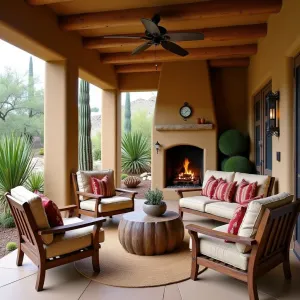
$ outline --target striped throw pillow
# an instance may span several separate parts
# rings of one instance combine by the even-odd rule
[[[202,191],[202,195],[211,198],[213,197],[215,190],[220,180],[221,179],[217,179],[213,176],[211,176],[208,180]]]
[[[248,200],[253,198],[256,196],[257,190],[257,182],[250,183],[243,179],[239,185],[236,192],[235,201],[237,203],[242,204]]]
[[[107,175],[100,179],[99,179],[95,177],[91,177],[91,186],[93,193],[94,194],[98,195],[102,195],[104,197],[111,197],[115,195],[115,193],[114,188]]]
[[[215,190],[213,197],[213,199],[229,202],[232,202],[234,195],[236,191],[236,186],[237,182],[236,181],[232,182],[226,182],[225,180],[221,179],[218,184]]]

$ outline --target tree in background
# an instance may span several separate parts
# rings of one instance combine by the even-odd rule
[[[131,108],[130,97],[130,93],[127,92],[126,95],[125,108],[124,119],[125,117],[124,128],[124,132],[126,133],[131,132]]]
[[[79,170],[93,170],[92,144],[91,139],[91,117],[90,102],[89,87],[89,83],[84,80],[80,80],[79,103]]]
[[[44,107],[43,102],[43,90],[39,90],[35,86],[36,81],[32,75],[26,84],[23,76],[9,68],[5,68],[4,72],[0,73],[0,134],[15,132],[21,134],[26,134],[30,136],[38,136],[43,137],[44,118],[43,117]],[[33,74],[33,66],[31,62],[30,72]]]
[[[151,138],[153,115],[148,113],[147,110],[138,110],[132,114],[132,132],[141,132],[142,134],[149,142],[150,144]]]

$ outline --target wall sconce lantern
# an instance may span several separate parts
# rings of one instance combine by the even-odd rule
[[[276,93],[271,92],[267,94],[266,98],[268,110],[268,119],[267,134],[270,136],[275,135],[273,136],[279,137],[279,103],[280,95],[279,91],[275,92]]]
[[[158,141],[155,143],[155,148],[158,155],[158,152],[161,146],[161,145]]]

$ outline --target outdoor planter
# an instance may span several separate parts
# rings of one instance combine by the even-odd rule
[[[143,206],[143,210],[147,215],[154,216],[158,217],[159,216],[163,215],[166,211],[167,207],[165,202],[163,201],[158,205],[153,205],[144,203]]]

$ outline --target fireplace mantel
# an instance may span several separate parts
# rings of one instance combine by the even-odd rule
[[[213,129],[213,124],[165,124],[163,125],[156,125],[155,128],[158,131],[194,131],[205,130],[209,130]]]

